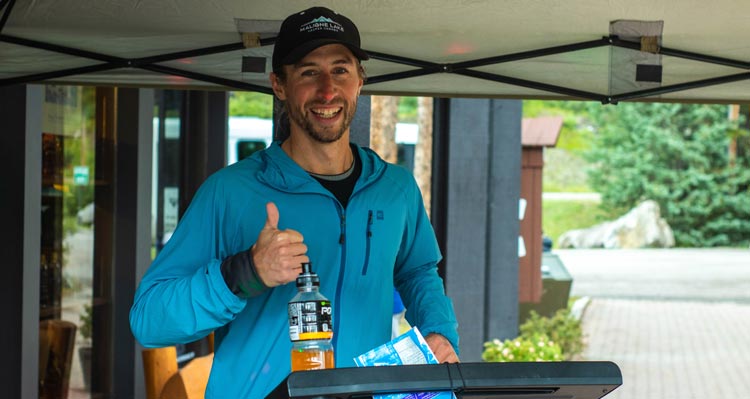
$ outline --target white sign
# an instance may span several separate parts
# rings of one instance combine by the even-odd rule
[[[179,187],[164,187],[163,220],[163,232],[173,232],[176,228],[179,216]]]
[[[89,166],[74,166],[73,171],[74,185],[81,186],[85,186],[89,184]]]

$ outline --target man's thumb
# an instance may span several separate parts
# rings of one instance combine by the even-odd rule
[[[266,206],[267,217],[264,229],[265,228],[271,228],[276,229],[278,228],[279,214],[278,208],[276,206],[273,202],[267,202]]]

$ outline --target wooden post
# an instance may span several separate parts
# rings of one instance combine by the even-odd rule
[[[737,135],[730,136],[730,141],[728,147],[728,153],[729,163],[732,167],[735,165],[737,157]],[[737,121],[740,116],[740,105],[734,104],[730,105],[729,114],[729,121]]]
[[[398,101],[398,97],[384,96],[371,96],[371,103],[370,138],[370,147],[387,162],[392,163],[397,163],[397,149],[395,141],[395,132],[397,120]]]
[[[542,281],[541,270],[542,246],[542,180],[543,158],[543,146],[529,147],[524,146],[522,150],[522,163],[520,189],[521,197],[528,201],[524,218],[520,222],[520,232],[526,246],[526,256],[519,258],[519,303],[540,303],[542,296]]]
[[[420,189],[428,216],[431,216],[431,190],[432,168],[432,157],[433,111],[433,98],[429,97],[418,97],[418,122],[419,130],[417,142],[415,149],[414,162],[414,175]]]

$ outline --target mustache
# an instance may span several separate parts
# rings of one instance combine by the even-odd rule
[[[342,99],[333,99],[335,100],[328,101],[314,100],[309,102],[305,104],[306,107],[323,106],[339,105],[343,107],[344,107],[348,104]]]

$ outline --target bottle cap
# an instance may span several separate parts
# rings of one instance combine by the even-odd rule
[[[318,275],[313,272],[312,269],[311,263],[307,262],[302,263],[302,271],[296,280],[296,287],[313,286],[319,286],[319,279]]]

